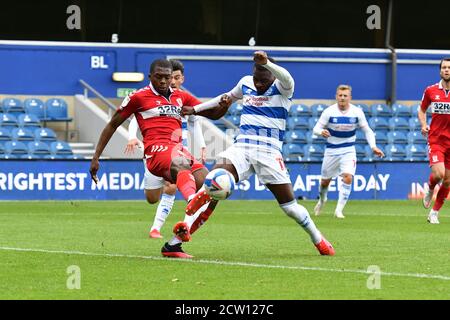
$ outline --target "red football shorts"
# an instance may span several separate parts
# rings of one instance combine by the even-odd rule
[[[430,166],[434,165],[438,163],[443,162],[445,166],[445,168],[450,170],[450,147],[440,144],[433,144],[428,146],[429,164]]]
[[[158,176],[163,178],[167,181],[173,183],[177,183],[172,178],[170,172],[171,165],[173,158],[182,157],[188,160],[191,166],[191,172],[197,171],[205,166],[193,157],[194,156],[180,143],[163,142],[161,143],[155,143],[154,145],[150,145],[146,150],[145,154],[146,160],[146,164],[148,169],[153,175]]]

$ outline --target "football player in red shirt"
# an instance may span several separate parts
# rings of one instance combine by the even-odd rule
[[[421,126],[421,131],[424,136],[428,135],[428,145],[429,161],[432,173],[429,178],[428,188],[423,199],[423,204],[425,208],[430,208],[435,188],[438,183],[442,183],[437,194],[435,203],[428,217],[428,222],[435,224],[439,224],[438,215],[439,211],[448,195],[450,190],[450,58],[443,58],[440,64],[440,73],[441,81],[426,88],[424,92],[421,105],[419,109],[418,116]],[[432,118],[430,126],[427,125],[426,116],[426,111],[431,106],[432,114]]]
[[[145,155],[147,168],[152,174],[162,177],[167,181],[175,184],[186,200],[190,201],[198,189],[202,186],[204,178],[203,170],[197,169],[205,167],[191,155],[181,142],[182,137],[181,114],[182,106],[194,106],[201,103],[198,99],[186,92],[172,89],[170,85],[172,78],[172,65],[169,60],[160,59],[152,62],[149,75],[150,85],[138,90],[126,97],[101,134],[90,167],[90,174],[95,183],[98,183],[97,173],[99,169],[99,158],[115,131],[131,114],[135,115],[143,137]],[[192,257],[183,252],[180,245],[168,245],[163,248],[163,255],[184,258]],[[228,106],[232,103],[225,98],[219,104]]]

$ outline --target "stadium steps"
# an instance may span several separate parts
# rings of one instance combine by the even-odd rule
[[[93,143],[82,142],[80,143],[69,143],[69,144],[72,149],[73,153],[82,156],[87,159],[91,159],[95,152],[95,148]]]

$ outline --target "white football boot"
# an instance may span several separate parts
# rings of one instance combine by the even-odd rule
[[[438,219],[438,216],[439,212],[434,210],[431,210],[428,216],[427,221],[431,224],[438,224],[440,223]]]
[[[327,200],[327,197],[323,198],[325,199],[319,198],[319,200],[315,206],[314,208],[314,212],[316,216],[320,215],[320,213]]]
[[[335,211],[334,215],[335,217],[340,219],[344,219],[345,217],[341,211]]]

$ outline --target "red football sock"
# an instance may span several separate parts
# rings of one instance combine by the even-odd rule
[[[178,189],[182,194],[186,201],[187,201],[189,197],[195,194],[196,190],[196,185],[194,176],[191,174],[190,170],[183,170],[178,172],[177,177],[176,185]]]
[[[433,173],[431,173],[429,179],[429,183],[428,181],[430,189],[434,189],[436,185],[437,184],[441,181],[439,179],[435,179],[433,175]]]
[[[450,189],[450,188],[447,188],[442,185],[441,186],[437,194],[435,204],[434,202],[433,210],[438,211],[440,210],[443,205],[443,204],[449,193]]]
[[[208,220],[210,216],[213,212],[213,209],[211,209],[208,207],[205,211],[201,213],[193,223],[191,227],[190,228],[190,233],[193,234],[199,228]]]

